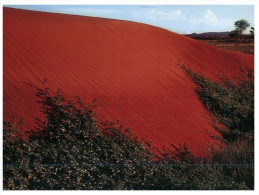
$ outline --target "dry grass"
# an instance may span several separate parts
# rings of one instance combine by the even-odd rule
[[[250,54],[254,54],[254,39],[244,38],[241,40],[232,39],[228,37],[192,37],[194,38],[206,43],[207,43],[221,49],[226,50],[237,51],[246,53]]]

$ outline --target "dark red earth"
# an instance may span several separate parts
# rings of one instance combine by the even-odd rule
[[[30,129],[34,127],[35,117],[40,117],[39,106],[35,102],[35,91],[24,82],[43,88],[42,80],[46,77],[48,87],[55,91],[60,88],[65,97],[72,98],[79,95],[86,104],[90,104],[96,97],[98,106],[96,110],[99,120],[120,120],[125,126],[129,126],[134,134],[148,142],[152,141],[153,145],[159,148],[163,145],[168,147],[172,144],[185,143],[195,155],[200,155],[216,142],[205,132],[215,135],[220,135],[211,125],[211,117],[196,96],[194,91],[196,86],[183,72],[178,63],[188,66],[194,71],[205,75],[214,80],[218,79],[220,74],[224,74],[232,79],[237,80],[242,76],[241,68],[247,67],[254,68],[254,56],[237,52],[224,51],[209,45],[161,28],[134,22],[90,17],[38,12],[15,9],[4,7],[3,12],[3,114],[4,120],[11,120],[13,116],[24,118],[23,129]]]

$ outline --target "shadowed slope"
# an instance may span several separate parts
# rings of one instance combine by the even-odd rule
[[[46,77],[48,86],[55,91],[58,87],[66,97],[72,98],[78,95],[87,103],[97,98],[97,113],[100,120],[113,120],[120,119],[123,124],[130,127],[135,134],[153,143],[157,147],[186,142],[192,152],[198,155],[213,141],[205,132],[207,131],[213,134],[219,135],[211,126],[211,120],[209,114],[203,107],[194,93],[195,85],[186,76],[178,65],[178,60],[188,66],[196,72],[204,74],[215,81],[222,72],[233,79],[238,79],[241,73],[240,66],[253,67],[253,56],[235,52],[227,52],[197,41],[160,28],[138,23],[125,21],[88,17],[28,11],[8,8],[4,8],[3,41],[3,54],[4,120],[10,120],[11,116],[24,117],[24,128],[32,128],[35,122],[34,117],[39,116],[39,109],[35,102],[34,93],[30,87],[26,86],[23,82],[31,83],[37,86],[42,86],[41,80]]]

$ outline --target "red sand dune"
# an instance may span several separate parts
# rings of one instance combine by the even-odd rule
[[[34,91],[22,82],[32,83],[37,86],[42,86],[43,79],[47,78],[47,85],[54,90],[60,88],[67,98],[72,98],[78,95],[88,104],[97,97],[97,107],[96,112],[101,120],[113,120],[120,119],[123,124],[130,127],[134,133],[148,141],[152,141],[153,145],[159,148],[163,145],[167,147],[171,144],[186,143],[194,154],[199,155],[214,141],[206,133],[206,131],[218,135],[211,125],[211,118],[194,93],[195,86],[186,76],[177,64],[179,59],[181,63],[187,65],[195,71],[204,74],[212,79],[217,79],[221,72],[233,79],[238,79],[242,73],[240,67],[248,66],[253,68],[254,63],[252,55],[235,52],[227,52],[184,36],[153,26],[132,22],[99,18],[37,12],[7,8],[3,9],[3,104],[4,120],[9,120],[15,115],[24,118],[23,128],[32,128],[35,121],[34,117],[39,116],[39,110],[35,100]]]

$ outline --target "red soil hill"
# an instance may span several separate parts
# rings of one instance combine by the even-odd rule
[[[244,66],[254,67],[253,56],[235,52],[227,52],[184,36],[153,26],[132,22],[99,18],[37,12],[7,8],[3,9],[3,104],[4,120],[10,120],[12,116],[23,117],[24,121],[23,128],[33,128],[36,117],[40,115],[38,106],[35,102],[34,91],[22,82],[32,83],[37,86],[42,86],[43,79],[47,78],[47,85],[55,91],[59,87],[68,99],[79,95],[88,104],[97,97],[97,107],[96,112],[101,120],[113,120],[120,119],[123,124],[130,127],[134,133],[148,141],[152,141],[153,145],[159,148],[163,145],[167,147],[171,144],[186,143],[194,154],[198,155],[202,153],[213,140],[205,132],[219,135],[211,126],[211,118],[194,93],[195,86],[186,76],[177,64],[179,59],[181,63],[187,65],[195,71],[204,74],[212,79],[217,79],[221,72],[236,80],[242,73],[239,67]]]

